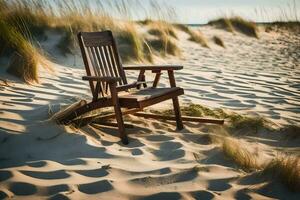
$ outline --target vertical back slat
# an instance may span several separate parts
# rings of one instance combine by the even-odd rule
[[[108,74],[109,77],[109,73],[107,60],[104,50],[104,49],[103,45],[100,49],[100,53],[103,59],[103,70],[105,70],[105,73]]]
[[[124,84],[127,84],[127,81],[125,73],[123,68],[122,65],[121,59],[118,53],[116,41],[112,36],[112,41],[113,53],[112,55],[114,56],[116,63],[116,65],[118,69],[119,74],[122,79]]]
[[[97,48],[95,47],[91,47],[91,50],[92,56],[94,60],[94,68],[97,73],[97,76],[107,76],[101,69],[101,59],[99,59],[97,52]],[[104,95],[103,92],[103,88],[105,88],[105,84],[104,83],[100,83],[101,88],[99,89],[101,90],[100,93],[101,91],[103,96]]]
[[[98,76],[108,76],[104,70],[103,69],[103,58],[101,58],[101,56],[98,50],[98,47],[94,47],[95,53],[95,55],[98,61],[99,65],[98,64],[98,69],[101,74],[101,75]]]
[[[105,46],[104,49],[105,54],[107,59],[108,68],[111,74],[113,70],[112,69],[116,66],[112,63],[111,58],[113,56],[109,50],[109,46]],[[122,83],[122,81],[119,81],[120,86]],[[119,77],[119,73],[117,76]]]
[[[110,67],[108,69],[110,73],[112,76],[119,76],[114,74],[118,74],[116,72],[115,73],[113,68],[110,68]],[[110,59],[111,60],[111,59]],[[110,62],[111,62],[111,61]]]
[[[101,77],[106,76],[117,77],[121,77],[121,82],[120,80],[118,85],[127,84],[127,82],[124,70],[122,66],[120,58],[117,50],[116,43],[111,32],[112,31],[105,31],[101,32],[82,32],[78,34],[78,38],[80,47],[86,70],[88,76],[97,76]],[[93,95],[96,89],[96,82],[90,81],[90,85]],[[100,83],[102,95],[104,96],[103,92],[107,86],[104,84]]]

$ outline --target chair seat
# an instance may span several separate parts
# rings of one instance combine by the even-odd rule
[[[175,87],[171,88],[149,88],[132,91],[129,92],[119,93],[119,99],[120,105],[121,107],[132,108],[143,108],[160,102],[180,95],[184,94],[184,90],[182,88],[178,87]]]

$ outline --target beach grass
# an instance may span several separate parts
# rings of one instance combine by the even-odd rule
[[[149,24],[150,28],[148,31],[149,34],[159,36],[159,37],[165,35],[170,36],[176,39],[178,39],[178,37],[172,24],[169,23],[165,21],[153,21]]]
[[[238,140],[233,138],[226,137],[222,139],[221,148],[226,157],[231,160],[244,170],[248,172],[254,171],[259,169],[262,167],[258,164],[257,159],[257,157],[252,153],[244,147],[241,144]]]
[[[38,70],[39,62],[42,58],[41,54],[37,50],[30,41],[29,41],[14,27],[4,22],[3,19],[0,19],[0,26],[1,34],[0,39],[2,42],[2,47],[5,48],[0,51],[6,51],[8,49],[14,53],[12,57],[10,65],[8,69],[7,68],[8,72],[21,78],[28,83],[35,82],[39,82],[38,75]]]
[[[94,12],[90,5],[86,5],[84,1],[64,1],[49,3],[45,1],[35,1],[31,0],[27,1],[17,0],[12,1],[1,1],[0,9],[1,27],[0,31],[1,35],[0,40],[2,43],[0,50],[1,56],[11,56],[16,52],[19,57],[23,57],[18,62],[24,62],[9,69],[9,72],[20,77],[27,82],[38,82],[38,65],[41,55],[36,47],[40,41],[45,39],[47,30],[51,30],[58,31],[62,36],[58,42],[57,47],[63,55],[70,54],[74,54],[78,48],[76,34],[80,31],[95,31],[112,30],[120,44],[120,52],[121,56],[124,61],[133,60],[142,61],[146,60],[152,62],[153,60],[149,46],[145,45],[145,40],[142,35],[138,32],[134,24],[129,20],[120,21],[114,18],[106,12],[113,4],[109,4],[105,7],[102,1],[97,1],[96,5],[99,9],[99,13]],[[173,52],[174,48],[170,42],[166,45],[168,51]],[[57,11],[56,15],[53,10]]]
[[[178,38],[175,28],[172,24],[167,22],[163,20],[147,20],[147,25],[149,28],[147,32],[151,35],[155,37],[153,38],[147,39],[147,43],[151,49],[163,56],[170,55],[176,56],[180,56],[181,52],[178,46],[177,47],[176,41]]]
[[[300,192],[300,158],[296,156],[288,155],[279,155],[273,159],[268,165],[266,165],[262,172],[264,175],[268,175],[270,179],[270,181],[273,181],[275,177],[276,178],[277,178],[292,191],[296,192]]]
[[[160,36],[153,39],[147,39],[147,44],[149,44],[150,48],[159,53],[159,55],[165,56],[169,54],[170,55],[176,56],[180,56],[181,55],[181,51],[179,47],[177,45],[174,40],[171,39],[168,35],[164,34]]]
[[[203,47],[209,48],[207,41],[203,34],[200,30],[194,30],[186,25],[182,24],[174,24],[173,26],[177,28],[177,29],[182,31],[188,34],[189,36],[189,40],[195,42],[199,44]]]
[[[214,36],[213,39],[214,43],[224,48],[226,48],[226,47],[222,39],[218,36]]]
[[[120,53],[121,57],[125,62],[131,60],[129,59],[134,59],[138,61],[142,61],[146,58],[147,58],[144,53],[144,49],[145,47],[144,42],[144,38],[138,32],[134,24],[129,22],[125,24],[124,24],[118,28],[115,32],[116,38],[117,38],[117,42],[120,44],[118,48],[119,48]]]
[[[230,18],[225,17],[214,20],[208,22],[209,25],[213,25],[219,28],[221,28],[233,33],[236,31],[240,32],[248,36],[252,37],[259,38],[258,28],[256,24],[256,23],[238,16],[233,16],[235,17],[228,17]]]
[[[189,32],[190,36],[189,40],[195,42],[199,44],[203,47],[209,48],[207,41],[204,36],[202,32],[199,30],[190,30]]]

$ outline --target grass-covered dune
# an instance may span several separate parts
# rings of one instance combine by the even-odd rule
[[[123,61],[128,61],[133,60],[141,62],[153,62],[153,54],[162,55],[179,55],[180,51],[176,43],[170,37],[176,39],[176,35],[173,25],[167,22],[163,18],[157,21],[151,20],[150,30],[149,33],[155,35],[157,39],[147,40],[144,34],[139,32],[138,28],[141,24],[137,23],[130,19],[131,7],[134,7],[130,1],[123,1],[119,2],[115,1],[109,2],[98,0],[92,5],[88,4],[84,1],[51,1],[51,3],[44,1],[39,1],[29,0],[30,1],[17,0],[9,1],[3,0],[0,5],[0,41],[4,44],[0,48],[0,56],[10,56],[17,53],[22,61],[21,67],[18,66],[8,70],[10,72],[22,78],[27,82],[38,82],[38,70],[42,49],[38,48],[39,41],[47,39],[46,31],[50,30],[57,31],[62,36],[57,46],[61,54],[74,53],[78,50],[76,35],[79,31],[93,31],[112,30],[117,40],[120,53]],[[115,17],[112,13],[120,13],[122,19]]]
[[[228,17],[230,18],[225,17],[219,18],[215,20],[208,22],[209,25],[213,25],[219,28],[222,28],[230,32],[233,32],[238,31],[246,35],[251,36],[257,38],[259,38],[258,29],[256,23],[253,22],[245,19],[241,17],[235,16],[237,17]]]

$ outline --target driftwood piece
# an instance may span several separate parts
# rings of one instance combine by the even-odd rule
[[[196,117],[184,116],[182,116],[182,121],[199,122],[203,123],[207,123],[220,124],[220,125],[224,124],[224,120],[222,119],[212,119]],[[148,118],[159,119],[167,120],[176,121],[176,117],[171,115],[161,115],[149,113],[142,112],[138,112],[133,114],[133,115],[140,117]]]
[[[61,110],[54,114],[51,118],[53,120],[61,124],[62,123],[63,123],[68,116],[74,112],[79,108],[87,104],[88,103],[84,100],[79,100],[81,101],[78,101],[72,104],[64,109]]]

